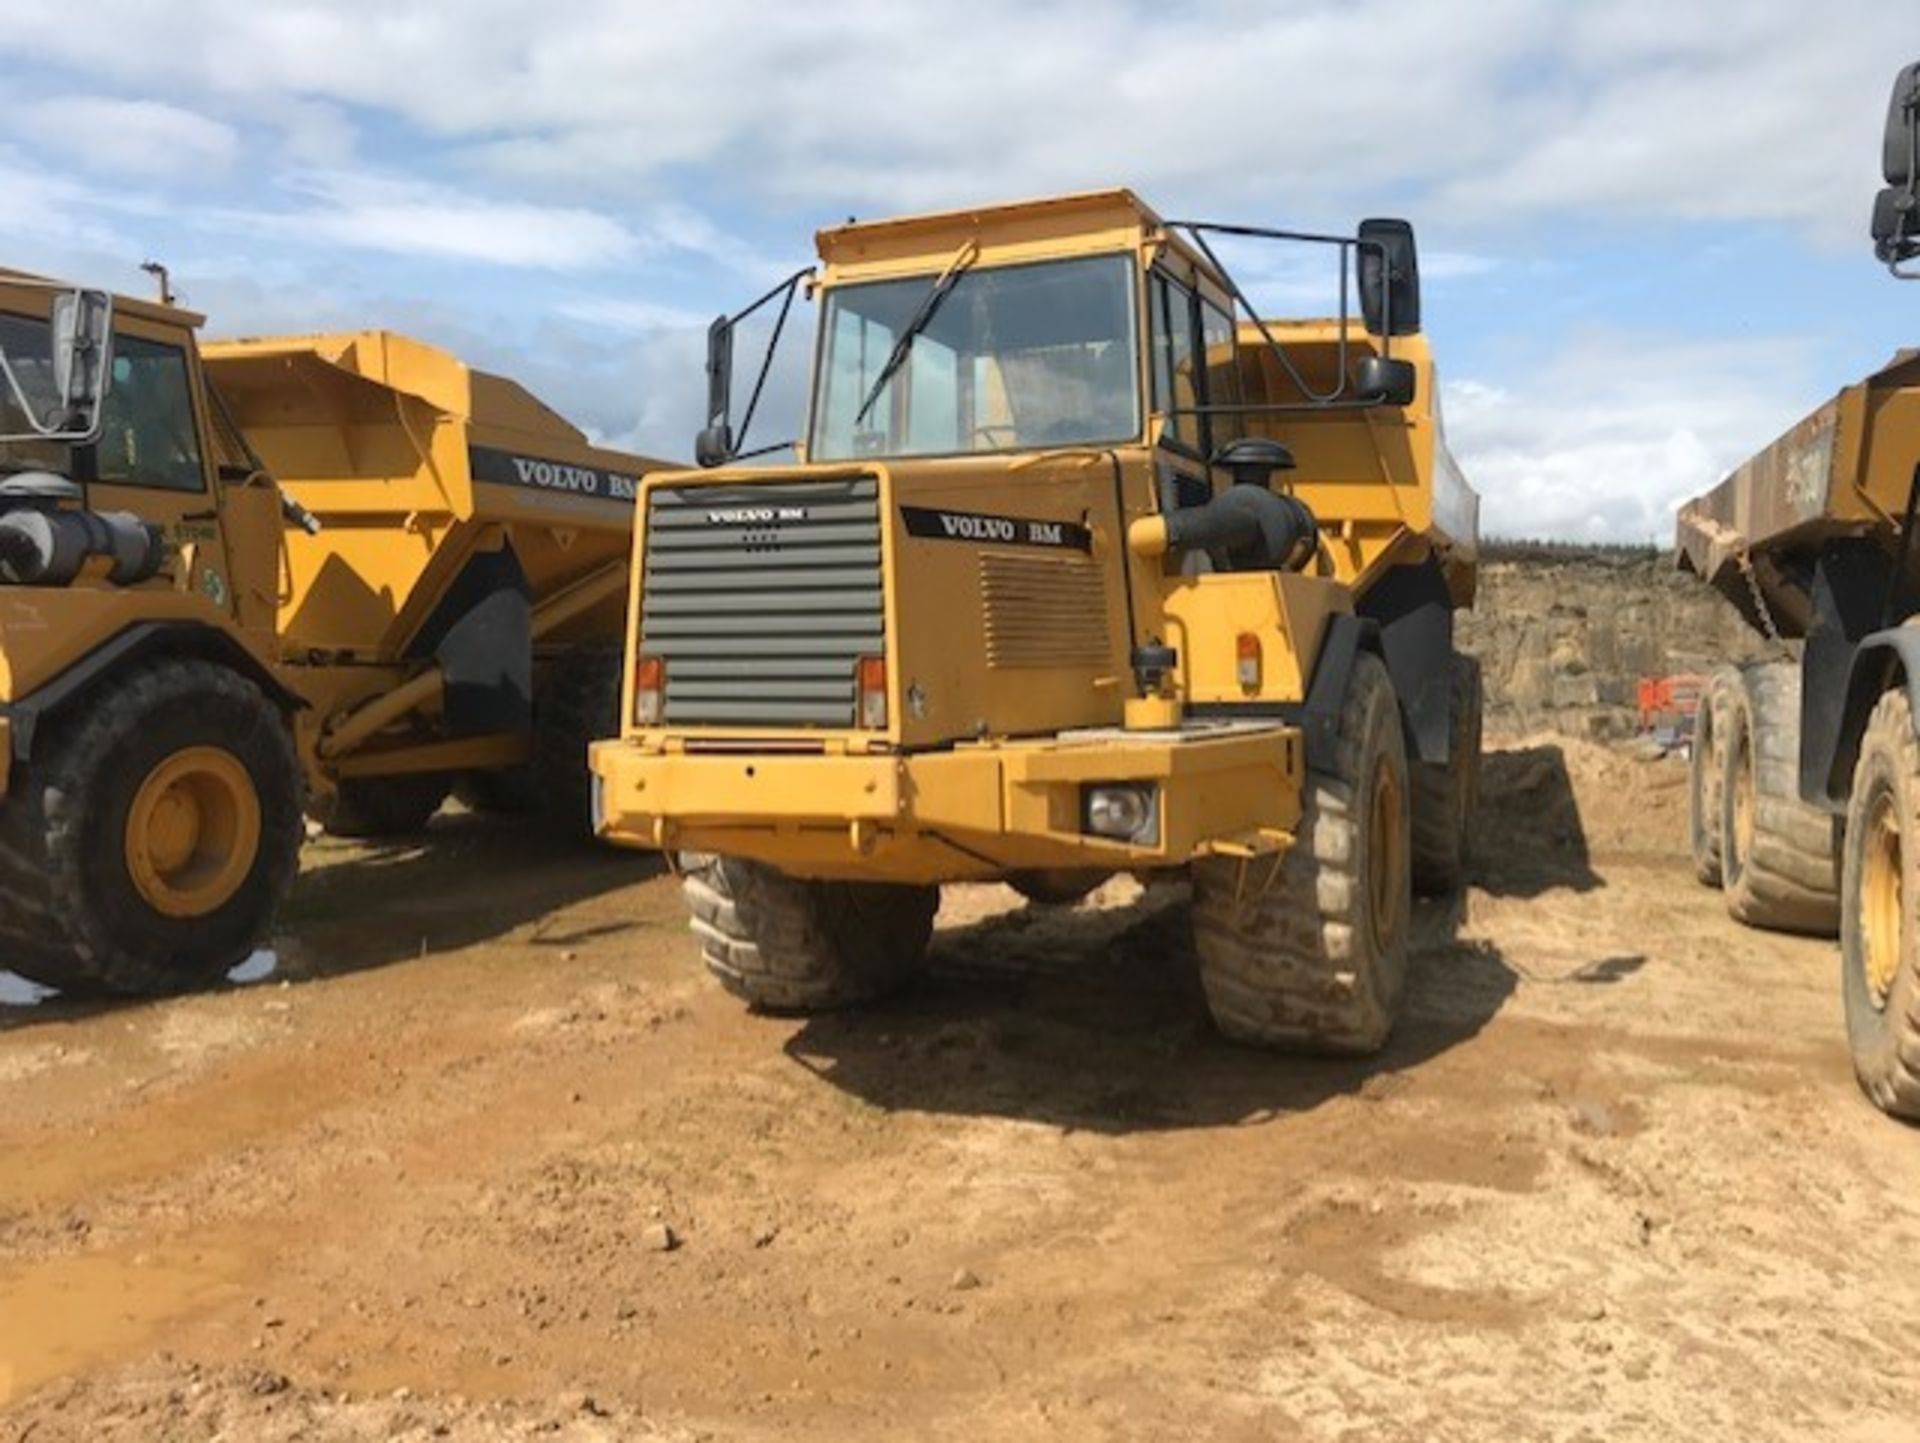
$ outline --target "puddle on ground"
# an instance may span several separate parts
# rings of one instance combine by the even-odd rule
[[[55,994],[53,990],[10,971],[0,971],[0,1006],[23,1007],[35,1006]]]
[[[227,981],[238,986],[261,982],[270,978],[277,972],[279,964],[277,953],[271,949],[257,949],[249,957],[228,972]]]
[[[111,1252],[53,1258],[0,1272],[0,1408],[46,1382],[139,1350],[172,1321],[212,1305],[233,1293],[245,1266],[242,1258],[222,1251],[195,1249],[168,1256]]]
[[[0,1007],[29,1007],[36,1006],[57,995],[57,991],[10,971],[0,970]],[[256,984],[271,978],[278,972],[280,960],[275,950],[263,948],[256,950],[227,974],[227,982],[236,985]]]

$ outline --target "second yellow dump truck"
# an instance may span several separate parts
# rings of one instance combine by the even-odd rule
[[[480,805],[546,810],[561,826],[587,833],[586,742],[615,727],[630,518],[644,459],[603,451],[517,386],[386,331],[198,346],[198,317],[178,308],[0,273],[0,964],[62,990],[130,993],[215,981],[260,943],[294,874],[304,809],[357,836],[418,828],[456,785]]]
[[[1703,697],[1693,761],[1691,842],[1700,879],[1723,888],[1731,915],[1750,924],[1840,937],[1843,1007],[1855,1072],[1866,1095],[1887,1112],[1920,1120],[1920,677],[1920,584],[1914,559],[1920,524],[1920,352],[1904,351],[1866,379],[1847,387],[1678,514],[1679,563],[1713,585],[1780,649],[1777,660],[1716,673]],[[1920,251],[1920,64],[1900,71],[1891,97],[1883,147],[1884,188],[1874,204],[1872,230],[1878,257],[1900,275]]]
[[[1479,672],[1453,645],[1453,614],[1473,597],[1478,504],[1446,452],[1420,306],[1413,232],[1402,222],[1367,222],[1351,237],[1164,220],[1128,191],[1113,191],[839,227],[818,236],[821,265],[762,299],[786,309],[805,285],[821,308],[810,417],[797,466],[751,467],[730,415],[732,317],[712,328],[704,469],[650,474],[639,488],[622,738],[593,748],[600,830],[613,841],[681,853],[692,920],[711,972],[750,1002],[777,1010],[830,1007],[874,996],[914,973],[927,947],[941,883],[1002,878],[1038,897],[1071,896],[1109,873],[1188,869],[1205,994],[1224,1032],[1255,1043],[1360,1053],[1384,1043],[1402,1001],[1414,885],[1455,886],[1462,874],[1479,741]],[[1326,320],[1259,320],[1217,254],[1227,239],[1317,249],[1332,261]]]

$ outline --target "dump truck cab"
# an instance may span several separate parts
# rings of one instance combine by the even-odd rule
[[[277,663],[275,621],[283,498],[223,434],[195,341],[199,317],[178,309],[11,273],[0,276],[0,664],[0,947],[10,967],[53,985],[141,991],[219,975],[254,947],[293,874],[301,824],[301,782],[289,721],[301,703]]]
[[[921,900],[943,881],[1000,878],[1056,893],[1072,879],[1222,860],[1242,882],[1253,863],[1270,872],[1295,840],[1312,765],[1336,766],[1347,680],[1359,655],[1401,654],[1405,691],[1393,720],[1450,757],[1450,613],[1471,594],[1471,518],[1451,536],[1434,525],[1435,471],[1457,479],[1438,436],[1430,362],[1419,339],[1411,231],[1394,223],[1348,238],[1170,225],[1126,191],[832,228],[818,236],[820,268],[802,278],[820,307],[809,416],[795,466],[742,466],[730,419],[731,321],[714,327],[712,415],[696,449],[708,468],[648,476],[636,525],[625,736],[594,751],[601,830],[611,839],[738,861],[761,891],[791,883],[893,888]],[[1225,232],[1300,241],[1337,253],[1338,315],[1283,325],[1253,317],[1208,240]],[[1405,881],[1405,762],[1377,826],[1383,866]],[[710,937],[709,962],[741,988],[740,940]],[[1364,596],[1390,577],[1406,583],[1389,617],[1361,616]]]

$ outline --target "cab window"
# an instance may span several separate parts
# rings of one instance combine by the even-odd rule
[[[185,352],[179,348],[124,334],[115,335],[112,384],[104,407],[103,428],[96,448],[95,479],[100,482],[183,491],[203,491],[205,482]]]
[[[1236,330],[1230,314],[1209,301],[1202,304],[1203,343],[1205,354],[1204,377],[1206,403],[1209,407],[1238,406],[1243,402],[1236,342]],[[1242,437],[1245,433],[1245,415],[1232,411],[1215,411],[1208,414],[1208,452]]]
[[[1194,332],[1194,297],[1185,287],[1158,272],[1153,276],[1150,297],[1153,338],[1153,381],[1155,409],[1167,416],[1163,437],[1187,449],[1199,451],[1203,443],[1203,418],[1192,411],[1200,403],[1196,383]]]

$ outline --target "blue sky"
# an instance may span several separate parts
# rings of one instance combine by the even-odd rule
[[[144,293],[141,260],[162,258],[215,335],[381,325],[416,333],[520,379],[611,444],[681,459],[699,420],[703,324],[810,257],[812,230],[840,218],[1126,183],[1170,214],[1347,230],[1363,214],[1406,214],[1420,229],[1449,432],[1494,534],[1664,541],[1674,503],[1707,485],[1838,387],[1917,338],[1920,298],[1874,266],[1864,234],[1886,94],[1897,65],[1920,56],[1920,14],[1909,0],[1612,0],[1398,0],[1227,0],[1149,5],[1089,0],[770,5],[734,0],[463,0],[94,1],[79,21],[69,0],[9,0],[0,15],[10,123],[0,137],[1,262]]]

